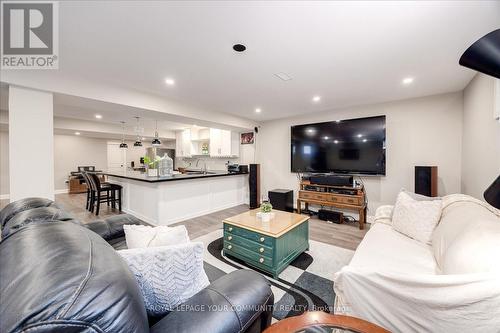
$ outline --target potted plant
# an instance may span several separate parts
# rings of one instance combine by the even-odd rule
[[[147,156],[145,156],[144,159],[144,164],[146,165],[147,171],[147,175],[150,177],[157,177],[158,175],[158,167],[159,161],[162,159],[158,156],[154,156],[156,157],[152,160]]]
[[[272,213],[271,214],[272,209],[272,205],[269,202],[265,201],[261,204],[260,210],[261,208],[261,217],[262,221],[266,222],[270,221]]]

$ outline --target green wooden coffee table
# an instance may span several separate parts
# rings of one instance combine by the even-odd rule
[[[255,209],[223,220],[224,245],[223,254],[231,256],[239,259],[251,266],[271,274],[275,278],[298,256],[303,252],[309,249],[309,230],[308,226],[309,216],[281,211],[273,211],[274,215],[269,222],[265,222],[256,215],[261,209]]]

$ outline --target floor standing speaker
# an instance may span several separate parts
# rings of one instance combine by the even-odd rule
[[[294,212],[293,201],[293,191],[284,189],[276,189],[268,192],[269,200],[274,209],[290,212]]]
[[[260,207],[260,164],[250,164],[249,167],[249,203],[250,209],[254,209]]]
[[[431,197],[436,197],[438,194],[438,186],[437,184],[438,180],[438,176],[437,172],[438,172],[437,166],[415,166],[415,193]]]

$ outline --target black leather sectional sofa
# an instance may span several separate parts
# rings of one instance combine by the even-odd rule
[[[162,318],[148,318],[136,280],[114,248],[125,248],[123,224],[142,223],[132,216],[122,215],[84,225],[75,220],[50,200],[38,198],[28,198],[9,204],[0,213],[0,223],[2,230],[2,239],[0,243],[0,332],[27,332],[32,333],[47,332],[84,333],[103,332],[118,333],[167,332],[171,333],[186,332],[260,332],[270,324],[273,300],[273,295],[267,280],[255,272],[248,270],[239,270],[219,278],[179,307]]]

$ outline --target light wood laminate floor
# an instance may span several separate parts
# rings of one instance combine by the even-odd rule
[[[310,218],[310,239],[326,243],[348,249],[355,250],[359,244],[369,228],[369,224],[365,226],[365,230],[359,230],[358,223],[340,224],[334,224],[319,220],[315,218]],[[240,205],[234,207],[180,222],[174,225],[185,225],[188,231],[190,238],[193,239],[216,230],[222,228],[222,220],[226,218],[243,212],[248,210],[248,205]],[[114,215],[120,214],[117,209],[113,209],[105,204],[101,205],[100,215],[96,216],[85,209],[85,194],[58,194],[55,201],[65,210],[71,213],[75,218],[84,223]],[[0,200],[0,209],[8,204],[8,200]]]

